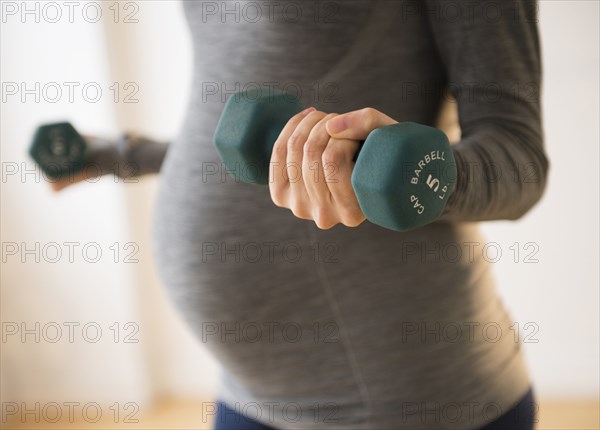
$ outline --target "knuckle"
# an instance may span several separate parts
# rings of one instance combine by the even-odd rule
[[[285,159],[287,149],[285,145],[282,141],[277,141],[274,146],[273,149],[273,156],[276,158],[281,159]]]
[[[363,222],[363,218],[361,214],[357,213],[357,211],[343,211],[340,213],[340,217],[342,224],[348,227],[356,227],[362,223]]]
[[[272,193],[271,196],[271,198],[276,207],[285,208],[285,201],[282,197],[281,195]]]
[[[331,228],[338,223],[335,220],[331,215],[329,211],[325,210],[322,208],[317,208],[313,213],[313,218],[318,228],[326,230]]]
[[[269,188],[272,202],[277,206],[280,207],[286,207],[286,198],[284,190],[279,187],[274,186],[270,186]]]
[[[322,230],[328,230],[335,226],[338,223],[336,222],[331,222],[327,221],[329,222],[324,222],[316,223],[317,227]]]
[[[322,158],[324,167],[331,168],[331,167],[336,168],[344,162],[345,156],[344,152],[339,146],[335,145],[336,146],[328,146],[324,152]]]
[[[295,200],[291,202],[290,201],[289,207],[293,214],[295,216],[302,219],[311,219],[309,214],[306,210],[304,206],[302,203]]]
[[[368,107],[361,110],[361,119],[365,126],[370,127],[375,123],[378,113],[379,112],[375,109],[370,107]]]
[[[357,202],[356,203],[336,204],[338,215],[342,224],[349,227],[355,227],[362,223],[365,219],[364,215]]]
[[[303,136],[299,133],[293,133],[290,137],[287,142],[287,150],[290,152],[295,152],[301,149],[303,145],[304,141],[304,140]]]
[[[312,159],[318,156],[322,150],[320,144],[318,140],[309,138],[305,144],[303,150],[304,148],[304,155]]]

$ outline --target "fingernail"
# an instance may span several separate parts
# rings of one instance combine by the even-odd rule
[[[311,112],[315,111],[317,109],[314,107],[310,107],[301,112],[301,114],[306,115],[310,113]]]
[[[327,128],[330,133],[339,133],[347,129],[348,127],[348,123],[347,116],[343,115],[336,117],[327,122]]]

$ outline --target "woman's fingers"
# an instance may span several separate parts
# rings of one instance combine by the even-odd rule
[[[356,227],[366,219],[360,207],[351,183],[351,178],[354,166],[353,159],[359,145],[358,141],[346,139],[339,139],[331,138],[328,143],[322,157],[323,168],[325,172],[328,189],[331,194],[332,202],[338,221],[347,226],[352,227]]]
[[[310,200],[312,218],[319,228],[326,229],[331,228],[340,221],[333,205],[331,194],[327,184],[323,167],[323,154],[327,147],[330,138],[325,126],[327,121],[337,114],[329,114],[320,120],[312,129],[304,146],[302,169],[304,184]]]
[[[269,187],[272,200],[277,206],[289,208],[296,217],[315,221],[319,228],[328,229],[339,223],[352,227],[357,226],[365,220],[351,184],[351,177],[354,166],[353,158],[358,148],[360,138],[340,138],[332,137],[330,128],[340,135],[344,133],[355,135],[368,135],[370,127],[374,128],[396,122],[385,115],[367,110],[359,111],[364,113],[353,116],[328,114],[309,108],[290,119],[275,142],[271,158],[269,177]],[[343,123],[341,127],[331,122],[341,117]],[[369,120],[363,111],[367,111],[373,117]]]
[[[269,189],[273,203],[280,207],[288,207],[289,199],[290,185],[288,180],[287,167],[287,155],[288,141],[290,137],[305,116],[314,111],[316,109],[312,107],[299,113],[290,119],[283,129],[274,145],[269,167]]]
[[[304,147],[312,129],[326,114],[319,111],[312,111],[305,116],[300,122],[288,140],[287,145],[287,168],[290,191],[288,205],[287,205],[296,216],[303,219],[312,219],[311,203],[304,182],[302,173],[302,166]]]

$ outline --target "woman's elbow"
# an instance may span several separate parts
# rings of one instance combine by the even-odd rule
[[[519,174],[514,176],[519,182],[520,188],[519,197],[519,203],[511,214],[510,220],[518,220],[528,213],[542,198],[545,192],[547,186],[550,167],[550,162],[543,148],[541,146],[540,149],[534,152],[530,160],[523,165],[517,166]]]

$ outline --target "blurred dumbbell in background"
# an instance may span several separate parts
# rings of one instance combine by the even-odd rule
[[[70,122],[58,122],[39,126],[35,133],[29,151],[30,155],[44,173],[55,190],[59,190],[71,184],[107,174],[111,174],[127,179],[150,173],[155,173],[159,171],[168,147],[167,143],[161,143],[133,134],[125,134],[114,141],[93,136],[82,136]]]

